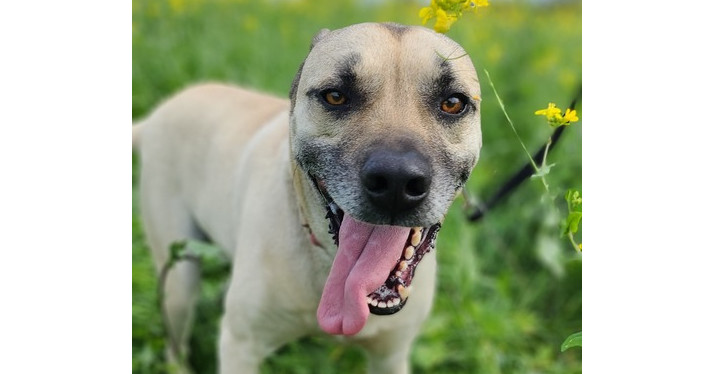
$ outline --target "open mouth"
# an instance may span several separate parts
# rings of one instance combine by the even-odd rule
[[[318,310],[318,319],[322,328],[329,333],[350,335],[359,332],[366,322],[367,312],[378,315],[388,315],[396,313],[402,309],[407,301],[412,288],[411,284],[418,265],[424,256],[434,248],[436,237],[441,225],[437,223],[429,227],[406,227],[375,225],[358,221],[346,214],[329,195],[323,181],[311,176],[313,182],[325,201],[330,232],[338,249]]]

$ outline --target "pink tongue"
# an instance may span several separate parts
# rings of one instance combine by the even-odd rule
[[[339,246],[318,307],[317,316],[320,327],[329,334],[355,335],[365,326],[369,312],[366,296],[385,282],[389,274],[402,254],[410,229],[405,227],[374,225],[357,221],[345,213],[339,233]]]

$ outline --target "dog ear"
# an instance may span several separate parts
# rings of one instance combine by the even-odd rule
[[[310,50],[318,43],[328,34],[329,34],[330,30],[326,28],[322,28],[318,33],[313,36],[312,41],[310,46]]]

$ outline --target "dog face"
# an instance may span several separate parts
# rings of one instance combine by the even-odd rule
[[[314,38],[313,46],[295,80],[291,92],[290,141],[292,154],[298,166],[309,178],[327,206],[330,230],[338,248],[318,308],[318,321],[323,330],[332,334],[357,334],[365,324],[369,313],[382,315],[396,313],[404,306],[411,292],[411,284],[419,261],[433,248],[440,223],[459,189],[463,186],[478,158],[481,145],[480,118],[480,89],[477,76],[470,59],[459,45],[442,35],[421,27],[407,27],[394,24],[360,24],[333,31],[323,31]]]
[[[430,226],[442,220],[457,191],[463,186],[478,158],[481,143],[480,120],[480,89],[477,75],[466,52],[456,43],[442,35],[421,27],[408,27],[391,24],[360,24],[343,29],[318,34],[297,78],[292,92],[291,147],[298,164],[307,173],[314,178],[344,212],[361,221],[383,225],[414,226]]]

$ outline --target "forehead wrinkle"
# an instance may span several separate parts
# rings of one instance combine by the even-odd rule
[[[352,52],[343,57],[339,60],[335,59],[336,64],[335,68],[335,72],[337,76],[341,77],[346,76],[352,76],[356,75],[355,69],[356,65],[360,62],[361,56],[356,52]]]
[[[472,65],[468,64],[464,65],[463,63],[459,64],[453,63],[458,59],[444,60],[440,57],[437,58],[442,61],[439,64],[448,75],[450,86],[454,88],[458,88],[465,91],[470,91],[472,86],[476,85],[478,88],[479,80]],[[469,79],[473,79],[473,83],[466,81]],[[469,57],[466,54],[462,57]]]
[[[431,79],[429,91],[433,91],[434,89],[441,90],[454,88],[456,86],[461,86],[458,81],[458,79],[453,70],[453,66],[448,60],[444,60],[438,64],[439,68],[436,73]]]

